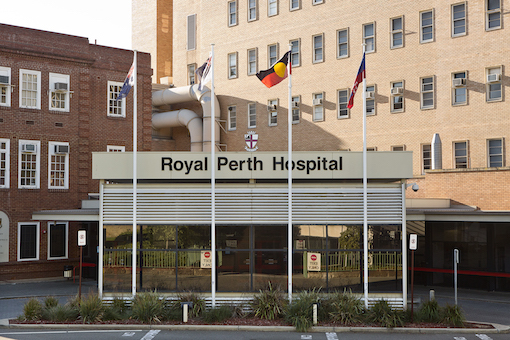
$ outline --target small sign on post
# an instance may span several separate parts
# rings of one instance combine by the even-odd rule
[[[78,293],[80,304],[81,302],[81,295],[82,277],[83,257],[83,246],[86,246],[86,231],[84,230],[79,230],[78,233],[78,245],[80,249],[80,259],[79,280],[79,295]]]
[[[410,234],[409,239],[409,248],[411,251],[411,322],[413,322],[414,316],[414,254],[417,248],[418,243],[417,234]]]
[[[205,250],[207,251],[201,251],[201,258],[200,265],[201,263],[201,268],[212,268],[212,256],[211,251]]]

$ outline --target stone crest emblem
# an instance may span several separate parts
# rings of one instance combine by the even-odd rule
[[[251,152],[256,151],[258,148],[257,144],[258,140],[258,134],[255,133],[255,131],[248,131],[248,133],[244,135],[245,137],[245,144],[246,142],[245,150]]]

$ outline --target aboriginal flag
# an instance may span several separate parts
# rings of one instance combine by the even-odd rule
[[[289,62],[290,50],[284,54],[282,58],[275,63],[270,69],[261,71],[255,75],[269,88],[279,83],[289,75],[287,74],[291,74],[291,66]]]

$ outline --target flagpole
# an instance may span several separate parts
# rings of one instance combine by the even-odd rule
[[[367,151],[366,128],[366,60],[364,60],[365,64],[364,66],[365,74],[363,78],[363,93],[362,97],[363,103],[363,170],[363,232],[364,254],[364,294],[365,308],[369,309],[368,308],[368,294],[369,290],[368,273],[368,223],[367,219],[368,215],[367,206]],[[363,44],[363,56],[365,56],[365,49],[367,45]]]
[[[215,168],[216,164],[215,151],[216,146],[215,143],[215,127],[216,123],[215,118],[215,98],[214,75],[214,44],[211,44],[211,64],[210,68],[211,76],[211,116],[210,120],[211,130],[211,191],[211,258],[212,262],[211,275],[211,288],[212,308],[215,308],[216,283],[215,279],[216,275],[216,253],[215,218]]]
[[[288,69],[288,262],[288,298],[289,302],[292,302],[292,281],[293,257],[292,226],[292,178],[292,83],[291,79],[292,65],[291,52],[292,48],[292,44],[289,44]]]
[[[133,233],[132,237],[133,239],[132,262],[132,292],[133,298],[136,294],[136,290],[137,258],[137,52],[138,51],[134,50],[134,68],[133,75],[134,79],[133,81],[134,85],[133,102]]]

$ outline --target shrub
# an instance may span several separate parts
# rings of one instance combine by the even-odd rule
[[[40,301],[34,298],[32,298],[24,305],[23,310],[23,314],[20,318],[21,320],[28,321],[40,320],[43,309],[43,307]]]
[[[417,314],[417,318],[419,321],[437,323],[441,321],[440,310],[438,303],[436,300],[431,300],[422,304]]]
[[[384,327],[395,327],[404,325],[404,314],[402,311],[394,310],[391,307],[385,300],[380,300],[371,308],[367,314],[368,321],[379,324]]]
[[[181,302],[192,302],[192,306],[188,310],[188,315],[190,318],[194,318],[198,317],[202,314],[205,309],[205,299],[198,294],[194,292],[184,292],[179,294],[177,304],[178,302],[178,307],[182,312]]]
[[[443,308],[441,312],[442,319],[441,321],[445,324],[450,326],[459,327],[463,326],[463,325],[465,321],[465,317],[462,311],[459,306],[456,305],[452,306],[448,304]]]
[[[59,300],[56,298],[52,296],[49,296],[44,299],[44,307],[47,309],[57,306],[59,304]]]
[[[160,299],[156,293],[150,292],[144,292],[136,295],[132,302],[132,317],[142,322],[147,323],[161,322],[164,315],[164,301]]]
[[[343,324],[353,324],[361,322],[365,312],[364,304],[362,303],[361,299],[349,292],[349,293],[343,292],[345,293],[336,293],[330,298],[331,312],[329,313],[332,320],[339,322]]]
[[[65,305],[60,305],[52,306],[48,308],[44,308],[42,314],[42,319],[47,320],[54,322],[59,322],[72,321],[76,320],[79,314],[78,310],[74,308],[67,304]]]
[[[301,332],[305,332],[313,326],[313,304],[315,303],[320,304],[321,300],[317,291],[314,290],[310,292],[306,291],[301,292],[296,299],[293,300],[291,304],[287,305],[285,312],[285,320],[295,326],[297,331]]]
[[[111,302],[107,304],[103,304],[104,310],[102,319],[106,321],[107,320],[119,320],[128,319],[130,315],[129,314],[129,309],[128,305],[124,299],[114,298]]]
[[[205,310],[204,313],[204,319],[207,323],[222,322],[232,317],[233,312],[231,308],[231,307],[223,305],[221,306]]]
[[[273,320],[280,317],[283,313],[285,307],[287,303],[284,297],[283,291],[278,287],[274,288],[269,281],[268,288],[264,290],[259,290],[259,294],[255,296],[251,302],[251,305],[255,316],[262,319]]]
[[[84,298],[81,302],[79,308],[80,315],[83,323],[89,323],[93,322],[100,321],[103,315],[104,311],[104,307],[101,300],[97,294],[91,294]]]

